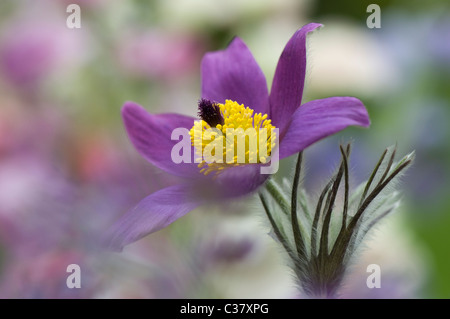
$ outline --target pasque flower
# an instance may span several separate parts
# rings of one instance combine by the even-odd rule
[[[266,181],[269,175],[261,174],[260,169],[264,162],[213,166],[204,162],[176,163],[171,158],[172,148],[179,142],[171,139],[173,130],[180,127],[192,131],[195,125],[224,131],[226,127],[269,127],[278,129],[278,148],[280,160],[301,151],[310,145],[351,125],[368,127],[370,123],[367,111],[361,101],[352,97],[334,97],[311,101],[301,105],[305,78],[306,60],[306,35],[322,25],[311,23],[298,30],[287,43],[278,61],[270,95],[268,91],[265,77],[246,45],[240,38],[235,37],[226,50],[207,53],[202,60],[201,67],[202,82],[199,109],[200,121],[188,116],[177,114],[149,114],[145,109],[133,102],[128,102],[123,106],[122,114],[127,132],[131,141],[143,157],[162,170],[181,177],[184,181],[179,184],[162,189],[146,197],[112,226],[108,235],[107,246],[116,250],[166,226],[202,204],[210,200],[219,200],[242,196],[253,192]],[[193,145],[191,154],[195,153]]]

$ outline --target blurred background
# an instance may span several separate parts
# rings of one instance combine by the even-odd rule
[[[346,280],[343,297],[368,298],[450,298],[450,150],[449,146],[450,130],[450,25],[448,1],[423,1],[241,0],[222,1],[200,0],[154,0],[150,1],[88,0],[84,1],[4,0],[0,2],[0,298],[298,298],[293,277],[278,246],[268,234],[269,229],[258,201],[252,198],[223,206],[197,209],[165,229],[129,246],[121,253],[110,253],[99,250],[99,242],[108,226],[146,195],[176,182],[175,178],[160,171],[145,161],[129,143],[121,121],[120,110],[125,101],[132,100],[155,112],[177,112],[195,116],[200,89],[200,61],[206,51],[223,49],[236,34],[245,41],[266,75],[269,89],[279,55],[287,41],[298,28],[310,22],[323,23],[324,27],[309,36],[307,81],[303,101],[338,95],[359,97],[367,106],[372,122],[371,129],[350,128],[309,148],[305,153],[307,172],[305,183],[308,192],[315,196],[339,161],[339,142],[354,141],[351,161],[353,186],[366,179],[385,147],[397,143],[400,156],[416,149],[416,161],[399,187],[404,194],[401,208],[376,230]],[[367,265],[376,263],[382,267],[382,289],[366,288]],[[82,289],[68,289],[66,266],[74,263],[81,266]],[[81,6],[81,29],[68,29],[66,8],[71,2]],[[368,29],[366,8],[372,2],[381,7],[381,29]],[[282,160],[280,175],[290,175],[293,159]]]

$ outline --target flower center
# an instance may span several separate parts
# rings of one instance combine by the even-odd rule
[[[266,163],[272,151],[276,144],[276,137],[275,128],[266,114],[258,113],[254,114],[254,110],[250,108],[231,100],[226,100],[225,104],[215,103],[202,98],[199,102],[199,110],[198,114],[201,119],[194,122],[194,126],[190,130],[191,141],[195,149],[196,159],[203,174],[207,175],[214,171],[217,174],[226,168],[239,165],[253,163]]]

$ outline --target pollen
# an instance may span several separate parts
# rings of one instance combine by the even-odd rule
[[[196,121],[190,131],[191,142],[195,149],[195,159],[201,169],[200,172],[206,175],[213,173],[218,174],[227,168],[242,165],[259,163],[260,164],[267,163],[273,150],[276,145],[276,127],[271,124],[271,121],[266,114],[256,113],[250,108],[231,100],[226,100],[225,104],[215,103],[203,99],[199,101],[199,115],[201,119]]]

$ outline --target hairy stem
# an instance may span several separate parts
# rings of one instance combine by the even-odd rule
[[[291,200],[291,220],[293,233],[298,255],[300,260],[304,260],[305,254],[305,243],[304,243],[298,220],[297,211],[297,203],[298,189],[300,177],[302,160],[302,152],[300,152],[298,156],[293,182]]]

